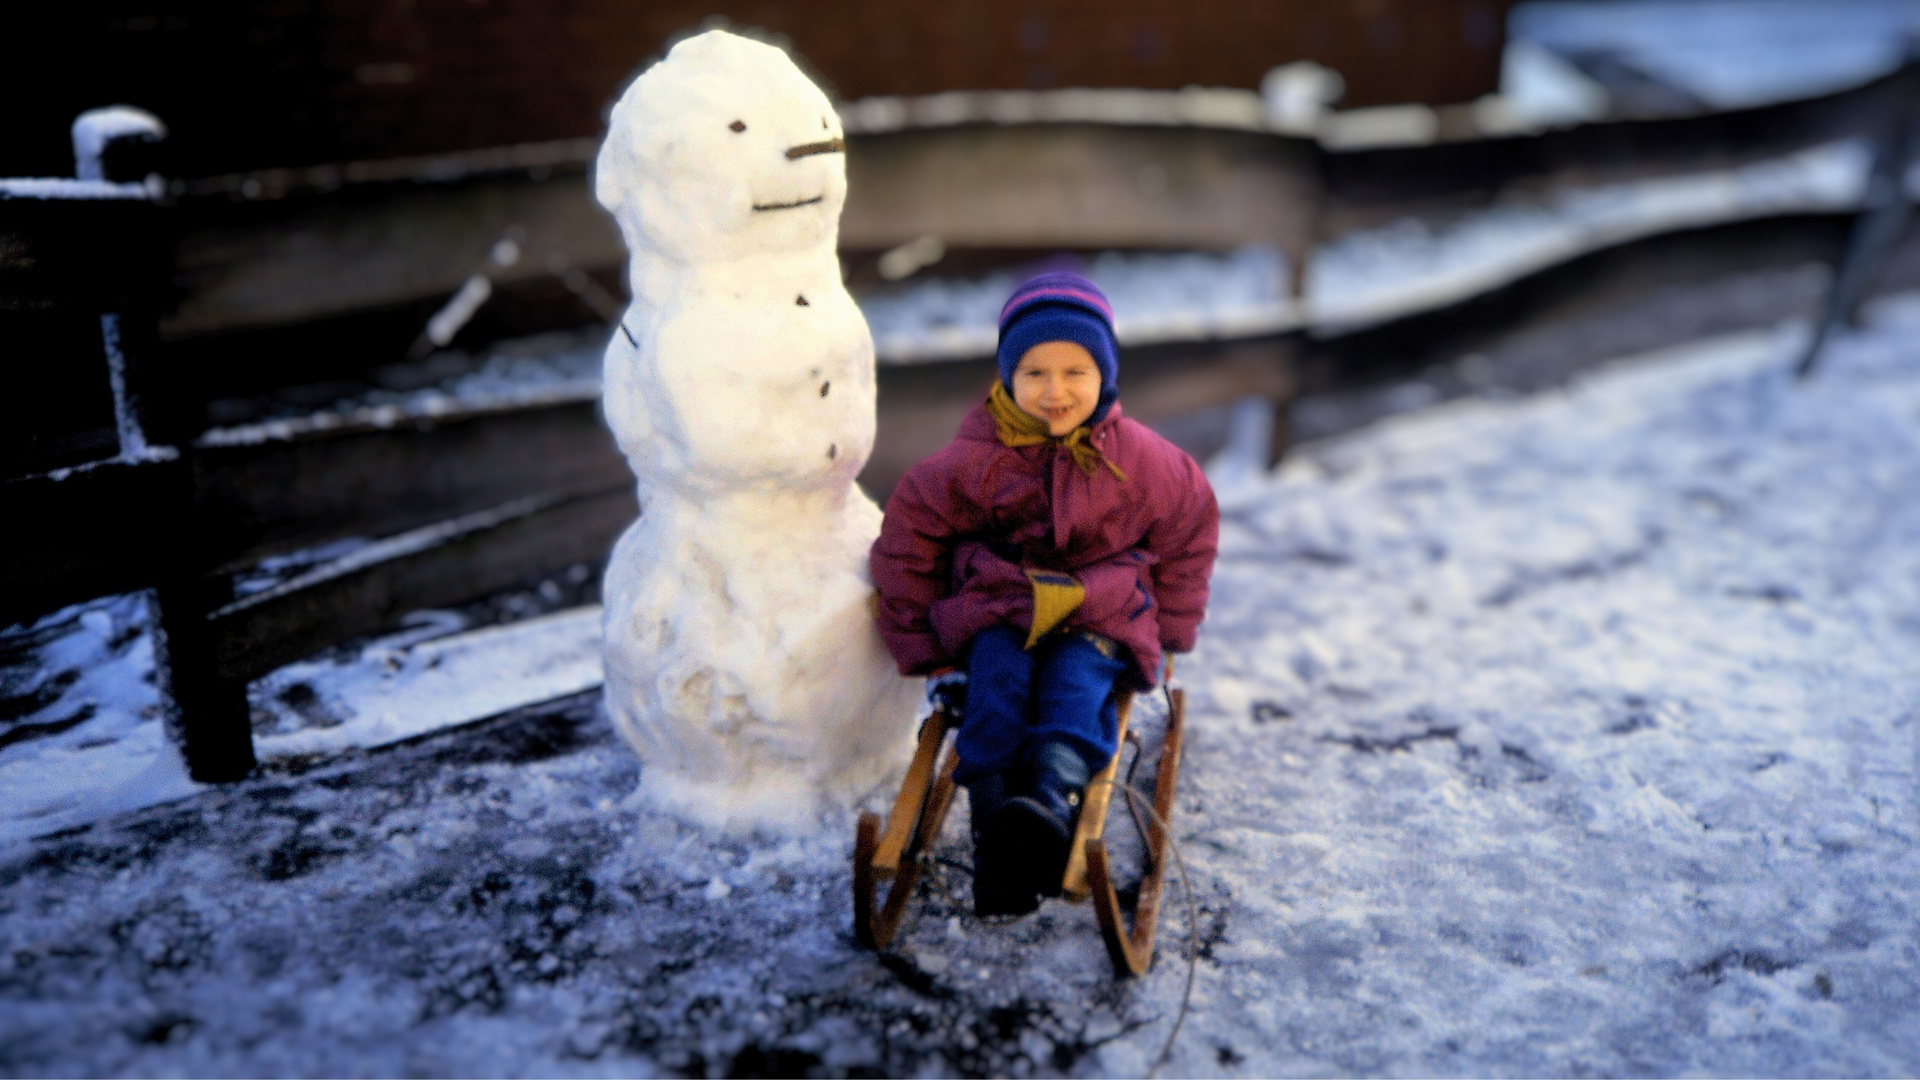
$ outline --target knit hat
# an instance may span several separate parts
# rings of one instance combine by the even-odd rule
[[[1088,424],[1099,423],[1118,396],[1118,349],[1112,325],[1112,310],[1104,294],[1090,280],[1070,272],[1053,272],[1037,276],[1018,287],[1003,308],[999,322],[998,365],[1001,382],[1011,394],[1013,374],[1021,358],[1033,347],[1051,341],[1068,341],[1084,347],[1095,360],[1102,382],[1099,398]]]

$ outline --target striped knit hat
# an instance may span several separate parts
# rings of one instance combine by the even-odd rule
[[[1096,361],[1102,380],[1100,396],[1088,424],[1099,423],[1118,396],[1118,350],[1114,332],[1111,306],[1098,287],[1082,276],[1067,271],[1041,274],[1017,288],[1003,308],[999,321],[998,367],[1002,384],[1012,393],[1012,376],[1020,360],[1030,348],[1051,341],[1069,341],[1084,347]]]

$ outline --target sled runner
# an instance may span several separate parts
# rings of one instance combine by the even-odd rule
[[[1106,766],[1088,785],[1062,886],[1063,896],[1077,903],[1092,898],[1095,914],[1117,974],[1142,975],[1151,966],[1154,936],[1169,854],[1167,829],[1173,809],[1184,717],[1184,691],[1169,685],[1170,708],[1150,815],[1129,807],[1146,840],[1146,863],[1131,924],[1122,911],[1104,838],[1105,820],[1114,794],[1122,756],[1129,741],[1128,722],[1131,698],[1123,699],[1118,708],[1119,748]],[[854,918],[856,937],[863,947],[884,951],[894,939],[923,868],[952,803],[957,756],[945,738],[956,722],[943,706],[926,719],[919,733],[917,749],[886,822],[870,811],[859,816],[854,853]],[[883,902],[877,894],[882,883],[890,883]]]

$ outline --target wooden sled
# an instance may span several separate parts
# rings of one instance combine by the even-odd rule
[[[1063,897],[1075,902],[1093,899],[1095,914],[1118,975],[1143,975],[1152,963],[1153,943],[1169,854],[1167,829],[1173,810],[1184,718],[1184,691],[1172,686],[1169,695],[1171,705],[1150,815],[1146,815],[1146,868],[1131,925],[1121,909],[1103,834],[1127,740],[1131,697],[1121,702],[1118,712],[1118,747],[1114,757],[1088,786],[1062,886]],[[949,745],[941,752],[955,721],[944,709],[937,710],[922,724],[917,749],[892,809],[885,821],[870,811],[859,817],[853,861],[855,935],[862,946],[878,951],[888,948],[898,931],[932,845],[940,831],[953,800],[957,755]],[[877,893],[882,883],[890,883],[883,901]]]

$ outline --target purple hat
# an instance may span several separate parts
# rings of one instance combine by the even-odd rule
[[[1011,377],[1020,360],[1030,348],[1051,341],[1069,341],[1084,347],[1095,359],[1102,381],[1099,399],[1088,423],[1097,423],[1105,416],[1118,394],[1118,349],[1112,325],[1112,308],[1103,293],[1090,280],[1072,272],[1055,272],[1038,275],[1016,289],[1003,308],[999,322],[998,366],[1002,384],[1012,393]]]

